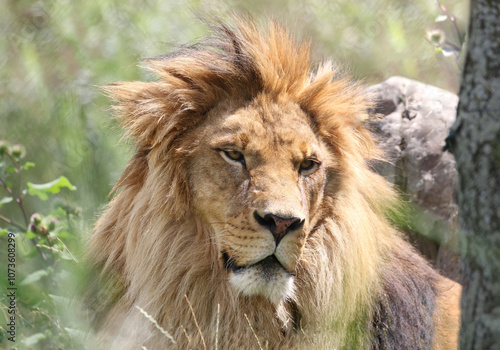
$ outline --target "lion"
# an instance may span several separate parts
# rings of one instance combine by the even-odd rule
[[[436,273],[392,225],[387,215],[398,210],[398,196],[390,184],[373,170],[373,162],[384,160],[364,122],[373,101],[363,88],[326,61],[312,71],[309,43],[297,42],[284,28],[271,20],[265,31],[250,20],[239,18],[232,26],[217,21],[209,38],[168,55],[146,59],[149,68],[159,76],[159,81],[113,83],[104,88],[114,102],[114,112],[137,149],[114,189],[116,194],[96,224],[89,245],[89,257],[97,272],[98,293],[93,302],[103,346],[113,349],[387,349],[457,349],[460,286]]]

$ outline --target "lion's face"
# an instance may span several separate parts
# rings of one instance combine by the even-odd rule
[[[197,131],[202,134],[189,166],[189,178],[195,211],[213,229],[221,263],[226,269],[230,282],[235,289],[245,295],[261,295],[276,303],[292,295],[294,287],[294,274],[302,254],[308,234],[315,223],[312,213],[317,211],[326,180],[326,167],[329,162],[326,147],[313,131],[310,118],[293,102],[269,102],[262,96],[243,108],[217,108],[211,112],[206,121]]]

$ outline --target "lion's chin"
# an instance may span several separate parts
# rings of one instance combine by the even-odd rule
[[[230,272],[229,283],[240,293],[247,296],[262,296],[266,298],[273,304],[277,304],[286,299],[292,299],[294,292],[294,277],[282,267],[274,257],[269,257],[258,263],[250,266],[234,269]]]

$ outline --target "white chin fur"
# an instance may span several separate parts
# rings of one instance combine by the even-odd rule
[[[230,274],[229,281],[236,290],[244,295],[249,296],[259,295],[267,298],[272,304],[277,304],[286,299],[292,299],[294,294],[294,279],[290,274],[283,270],[276,271],[276,272],[271,278],[262,275],[261,270],[254,268],[247,268],[245,269],[239,270]]]

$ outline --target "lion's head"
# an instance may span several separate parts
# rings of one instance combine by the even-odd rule
[[[201,128],[193,131],[196,136],[197,145],[188,161],[188,180],[193,201],[193,210],[214,232],[213,240],[222,259],[231,285],[238,291],[246,295],[261,295],[276,303],[292,296],[294,287],[294,275],[308,236],[320,218],[317,214],[323,196],[328,170],[335,166],[334,160],[326,145],[315,132],[312,120],[296,102],[285,97],[273,101],[262,93],[249,101],[229,106],[224,104],[209,111]]]
[[[282,28],[272,22],[265,34],[249,21],[238,20],[235,30],[223,25],[215,26],[215,36],[205,42],[181,49],[174,54],[145,60],[161,80],[153,82],[115,83],[105,88],[116,103],[114,107],[118,118],[135,142],[137,151],[115,188],[121,188],[96,226],[90,245],[91,258],[108,282],[108,298],[104,301],[107,329],[117,348],[145,345],[149,348],[164,348],[169,345],[180,348],[201,348],[203,343],[220,344],[221,348],[248,348],[257,337],[267,342],[269,348],[300,348],[306,344],[316,344],[318,348],[363,348],[371,344],[372,320],[383,283],[381,276],[390,257],[390,247],[399,245],[395,232],[386,222],[383,212],[394,200],[393,190],[381,177],[370,170],[371,162],[380,155],[363,123],[370,101],[360,88],[336,72],[328,61],[311,72],[308,45],[295,43]],[[166,339],[135,307],[143,308],[176,342]]]

